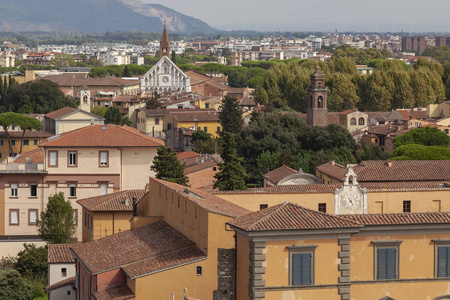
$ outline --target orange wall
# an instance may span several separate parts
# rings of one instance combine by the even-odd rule
[[[249,240],[243,237],[238,235],[237,238],[237,250],[236,257],[237,261],[236,270],[236,293],[237,299],[248,299],[249,289],[248,290],[249,278],[250,274],[249,273],[249,252],[250,254]]]
[[[189,179],[189,185],[194,188],[201,188],[207,186],[212,186],[213,184],[213,180],[215,181],[214,175],[218,172],[218,167],[216,167],[216,171],[213,170],[213,167],[208,167],[208,168],[195,172],[191,173],[187,175]]]

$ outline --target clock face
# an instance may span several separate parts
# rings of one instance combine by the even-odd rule
[[[343,197],[343,204],[346,209],[352,210],[358,207],[359,205],[359,198],[357,195],[353,194],[348,194]]]

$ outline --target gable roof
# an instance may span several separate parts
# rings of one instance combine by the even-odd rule
[[[446,223],[450,223],[450,212],[426,212],[424,213],[405,213],[383,214],[365,214],[345,215],[341,215],[342,218],[355,222],[366,225],[395,225],[418,224],[431,224]]]
[[[46,114],[45,115],[46,118],[55,119],[59,118],[73,112],[77,111],[77,110],[71,107],[67,106],[62,108]]]
[[[27,158],[31,158],[31,163],[35,163],[42,164],[44,163],[44,152],[42,148],[36,148],[36,149],[26,152],[23,153],[18,156],[15,157],[13,162],[16,163],[27,163]]]
[[[128,276],[132,278],[149,273],[158,271],[177,266],[178,257],[183,257],[183,262],[187,263],[206,258],[206,256],[201,250],[196,247],[195,243],[165,222],[161,221],[137,228],[125,231],[86,243],[74,245],[71,249],[75,255],[89,271],[93,275],[118,268],[122,268]]]
[[[284,203],[239,217],[230,222],[228,224],[246,231],[288,230],[315,229],[347,228],[361,227],[362,226],[356,222],[336,216],[330,215],[302,207],[292,203],[284,202]]]
[[[109,125],[92,125],[80,128],[72,131],[66,132],[54,137],[47,139],[40,144],[40,147],[115,147],[156,147],[163,146],[164,142],[141,133],[137,130],[131,127],[108,124]]]
[[[263,175],[263,178],[265,178],[269,180],[271,182],[275,184],[276,184],[282,179],[290,175],[297,174],[298,174],[298,171],[284,165],[271,171]]]
[[[188,78],[188,77],[175,63],[171,61],[171,59],[166,56],[163,56],[155,65],[142,76],[141,82],[144,82],[145,78],[149,76],[152,72],[161,66],[164,62],[168,63],[171,67],[175,68],[184,78]]]
[[[178,110],[174,109],[168,113],[168,115],[177,117],[178,122],[191,122],[195,120],[198,121],[219,121],[218,112],[214,109],[190,109]]]
[[[106,211],[133,211],[133,197],[138,201],[144,196],[145,190],[130,190],[122,191],[110,194],[103,195],[79,200],[76,202],[84,208],[89,211],[95,211],[99,212]]]
[[[55,283],[51,285],[45,287],[45,291],[48,292],[49,292],[56,289],[66,286],[70,285],[74,286],[75,284],[75,277],[71,277],[66,279]]]
[[[72,244],[49,244],[48,247],[48,263],[73,263],[75,262],[75,258],[73,254],[70,250],[70,247],[74,245]]]

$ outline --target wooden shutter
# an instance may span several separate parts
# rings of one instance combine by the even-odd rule
[[[292,255],[292,285],[308,285],[312,284],[312,264],[311,266],[312,258],[312,253],[297,253]]]
[[[377,279],[393,279],[397,278],[397,267],[396,263],[397,257],[397,249],[393,248],[378,248],[377,251]]]
[[[440,277],[448,277],[450,274],[450,266],[449,261],[450,247],[438,247],[438,267],[437,276]]]

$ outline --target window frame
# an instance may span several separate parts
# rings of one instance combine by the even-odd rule
[[[38,209],[28,209],[28,225],[31,226],[35,226],[37,225],[38,215],[39,217],[38,210]],[[36,213],[36,220],[33,224],[31,221],[31,213],[34,212]]]
[[[314,285],[315,283],[315,251],[318,246],[319,245],[296,245],[292,246],[288,246],[287,248],[289,251],[289,279],[288,286],[307,286]],[[309,254],[311,255],[310,266],[310,283],[308,284],[294,284],[293,281],[293,274],[294,270],[293,263],[293,255],[295,255],[296,254]]]
[[[99,167],[102,168],[108,168],[109,166],[109,150],[102,150],[100,151],[99,152]],[[104,165],[102,165],[102,153],[106,153],[106,164]]]
[[[19,226],[20,224],[20,210],[18,209],[9,209],[9,226]],[[17,223],[13,223],[11,222],[12,220],[12,213],[15,212],[17,213]]]
[[[78,209],[73,209],[73,213],[74,225],[78,226]]]
[[[31,183],[29,184],[30,192],[30,196],[28,197],[33,198],[37,198],[37,189],[38,187],[37,183]],[[34,189],[35,194],[33,196],[32,190],[33,192],[32,187],[35,186],[35,191]]]
[[[69,197],[72,198],[76,198],[77,196],[77,183],[73,183],[73,182],[68,184],[69,186]],[[74,192],[73,194],[72,192],[72,187]]]
[[[10,197],[13,198],[18,198],[18,183],[10,183],[10,191],[11,189]]]
[[[56,150],[49,150],[48,153],[48,162],[47,166],[50,167],[54,167],[54,168],[58,167],[58,151]],[[55,155],[55,164],[51,164],[51,158],[53,152]]]
[[[405,213],[411,213],[411,200],[404,200],[402,206],[402,212]]]
[[[29,141],[30,140],[26,139],[24,140],[23,141],[23,145],[25,146],[29,146]]]
[[[78,165],[78,158],[77,151],[75,150],[68,150],[67,153],[67,167],[72,168],[76,168]],[[71,156],[74,155],[74,159],[75,161],[73,164]]]
[[[434,278],[446,278],[450,277],[450,272],[447,273],[448,276],[439,276],[439,263],[438,248],[443,247],[449,248],[450,251],[450,239],[433,239],[434,245]],[[450,260],[450,255],[448,255],[449,257],[447,264],[449,264]],[[447,267],[447,272],[449,268],[450,267]]]
[[[399,279],[400,271],[400,266],[399,261],[400,255],[400,244],[404,241],[398,240],[381,240],[377,241],[373,241],[371,242],[374,246],[374,280],[378,281],[383,280],[395,280]],[[395,249],[396,251],[395,262],[395,278],[382,278],[380,279],[378,275],[378,250],[381,249]]]
[[[104,195],[108,194],[108,183],[101,183],[99,184],[100,188],[100,195]]]
[[[61,268],[61,277],[67,277],[67,268]]]
[[[327,213],[327,207],[326,203],[318,203],[318,211],[323,213]]]

